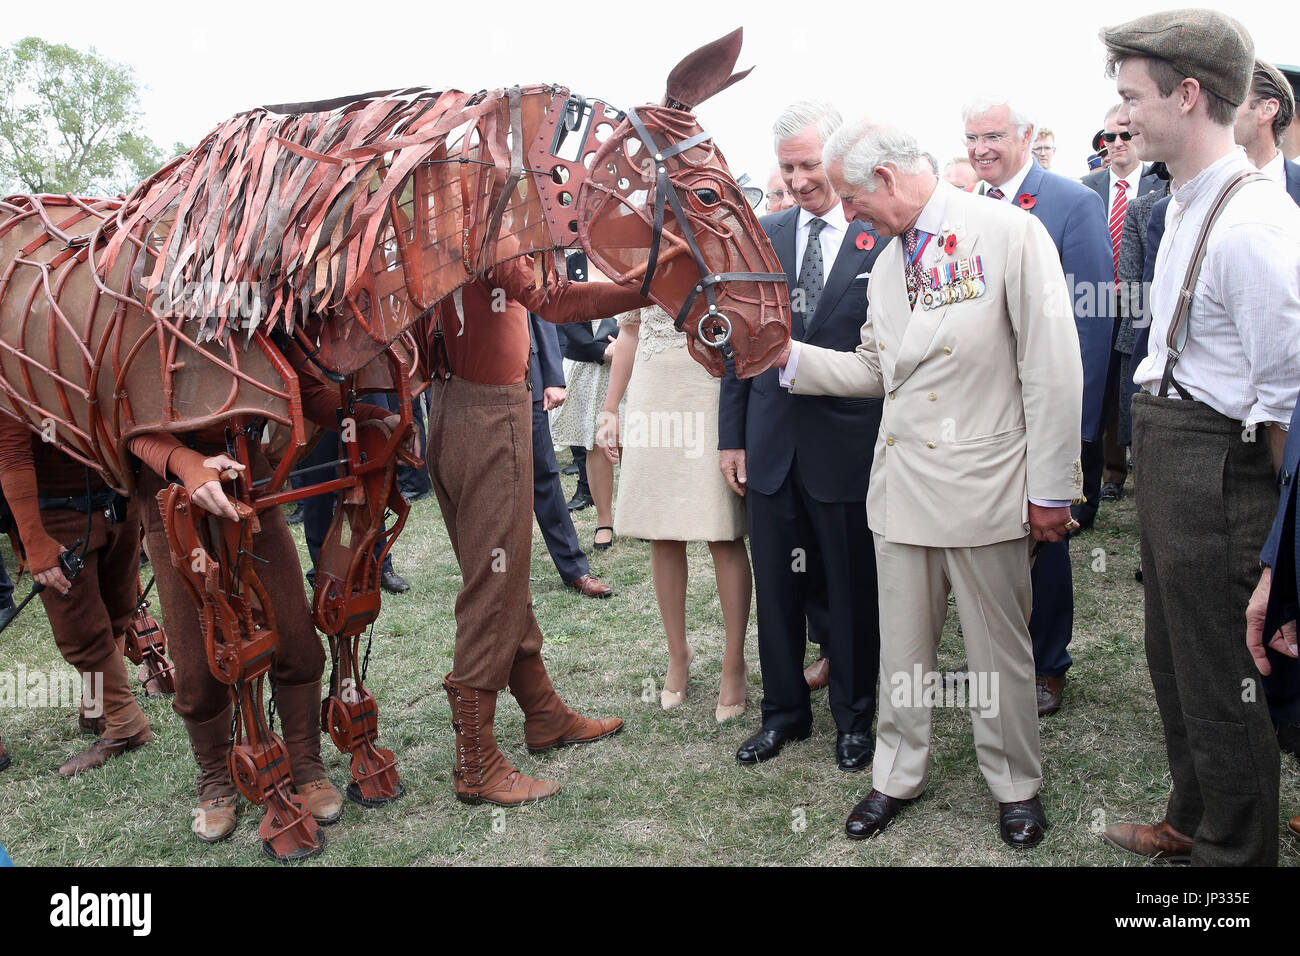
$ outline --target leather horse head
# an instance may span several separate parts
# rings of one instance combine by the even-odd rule
[[[789,299],[785,273],[721,153],[693,114],[694,106],[748,74],[731,72],[740,48],[741,29],[690,54],[671,72],[663,104],[630,110],[593,156],[576,202],[578,236],[591,261],[613,281],[640,284],[642,293],[675,317],[677,327],[688,334],[691,355],[715,376],[724,375],[726,354],[731,354],[737,376],[750,377],[768,369],[789,337]]]

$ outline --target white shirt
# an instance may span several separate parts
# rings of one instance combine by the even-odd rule
[[[829,277],[841,245],[847,233],[848,225],[843,213],[842,206],[838,202],[828,212],[819,216],[811,213],[801,207],[798,214],[795,241],[795,254],[796,284],[799,278],[798,272],[802,267],[807,247],[812,218],[821,218],[825,223],[819,234],[823,259],[823,276]]]
[[[1003,194],[1002,201],[1010,203],[1015,200],[1025,179],[1028,175],[1033,165],[1034,161],[1031,153],[1029,160],[1025,164],[1012,178],[1001,184],[986,184],[982,194],[987,195],[988,189],[996,187],[1001,190]]]
[[[1122,179],[1127,184],[1125,191],[1126,199],[1129,203],[1137,196],[1141,178],[1144,172],[1143,164],[1139,163],[1128,176],[1122,177],[1118,176],[1112,166],[1109,170],[1109,191],[1107,203],[1107,217],[1108,223],[1113,209],[1116,197],[1116,183]]]
[[[1270,161],[1258,170],[1279,186],[1285,193],[1286,183],[1284,157],[1281,151],[1277,151],[1271,161]]]
[[[915,227],[921,232],[935,236],[947,230],[948,224],[944,217],[949,196],[958,190],[941,179],[918,217]],[[786,389],[791,388],[796,375],[799,356],[803,343],[792,339],[790,345],[790,354],[785,367],[779,370],[779,384]],[[932,239],[921,253],[922,268],[930,268],[944,255],[939,243]],[[1056,508],[1069,506],[1070,501],[1050,500],[1029,497],[1030,502],[1041,507]],[[1017,188],[1024,175],[1016,176]],[[900,235],[898,242],[904,241]],[[1022,172],[1027,174],[1028,167]],[[1014,192],[1009,195],[1014,198]]]
[[[1289,423],[1300,386],[1300,206],[1279,201],[1274,183],[1250,182],[1229,202],[1210,234],[1188,321],[1189,337],[1173,376],[1195,398],[1229,418],[1250,425],[1264,422]],[[1239,173],[1254,169],[1239,146],[1173,191],[1166,216],[1166,229],[1158,254],[1150,297],[1152,321],[1148,353],[1134,373],[1134,382],[1150,394],[1157,394],[1166,362],[1168,332],[1199,231],[1222,186]],[[1168,398],[1178,397],[1171,387]]]

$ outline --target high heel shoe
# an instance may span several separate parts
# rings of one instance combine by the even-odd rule
[[[606,550],[611,547],[614,539],[614,530],[612,526],[599,526],[594,530],[597,535],[600,530],[608,530],[612,533],[610,540],[606,542],[599,542],[595,540],[595,534],[593,534],[593,548],[597,550]]]
[[[666,688],[661,689],[661,707],[665,712],[679,707],[684,701],[686,687],[684,682],[682,691],[671,691]],[[695,657],[693,648],[687,644],[688,649],[687,662],[688,673],[687,682],[689,681],[689,668]]]
[[[721,723],[734,719],[743,715],[746,709],[747,700],[742,700],[742,703],[731,705],[724,705],[719,702],[715,710],[715,716],[716,722]],[[745,680],[746,698],[749,672],[748,666],[746,666]]]

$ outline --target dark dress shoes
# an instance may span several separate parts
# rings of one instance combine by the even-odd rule
[[[582,510],[594,504],[594,501],[590,495],[576,492],[567,503],[567,511],[572,512]]]
[[[858,840],[870,838],[886,829],[900,810],[915,799],[904,799],[891,797],[877,790],[873,789],[868,796],[856,805],[847,820],[845,830],[849,838]]]
[[[390,594],[401,594],[409,591],[409,584],[398,574],[394,571],[390,570],[386,570],[381,572],[381,577],[380,581],[382,590]]]
[[[874,738],[870,732],[857,732],[849,733],[837,732],[836,758],[839,769],[843,771],[852,772],[863,769],[871,763],[874,752]]]
[[[811,726],[800,732],[776,728],[770,729],[764,728],[746,740],[737,751],[736,758],[739,764],[756,764],[777,756],[787,742],[807,739],[811,733]]]
[[[1099,497],[1101,502],[1106,502],[1119,501],[1122,496],[1122,489],[1120,485],[1112,482],[1107,482],[1102,485]]]
[[[1044,717],[1049,716],[1057,712],[1062,706],[1063,691],[1065,684],[1065,677],[1051,677],[1043,675],[1036,675],[1035,684],[1038,717]]]
[[[0,607],[0,628],[7,626],[12,619],[17,616],[17,608],[11,601],[6,607]]]
[[[1000,822],[1000,835],[1003,841],[1014,848],[1028,848],[1038,845],[1042,840],[1048,826],[1047,820],[1039,798],[1036,796],[1028,800],[1003,803],[999,803]]]

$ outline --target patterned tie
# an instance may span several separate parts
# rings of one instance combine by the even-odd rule
[[[912,226],[903,233],[905,254],[905,273],[908,293],[909,305],[914,307],[921,290],[925,284],[919,256],[917,251],[920,244],[921,232]]]
[[[1005,196],[1002,190],[996,187],[987,190],[985,195],[996,200],[1002,200]]]
[[[800,339],[806,331],[808,321],[815,313],[817,303],[824,286],[824,265],[823,252],[819,239],[819,235],[826,222],[818,217],[810,220],[807,246],[802,260],[797,287],[803,294],[804,307],[801,316]]]
[[[1118,266],[1120,254],[1123,226],[1127,208],[1126,181],[1118,180],[1115,185],[1116,190],[1109,221],[1109,229],[1113,250],[1113,259],[1116,276],[1118,278]]]

